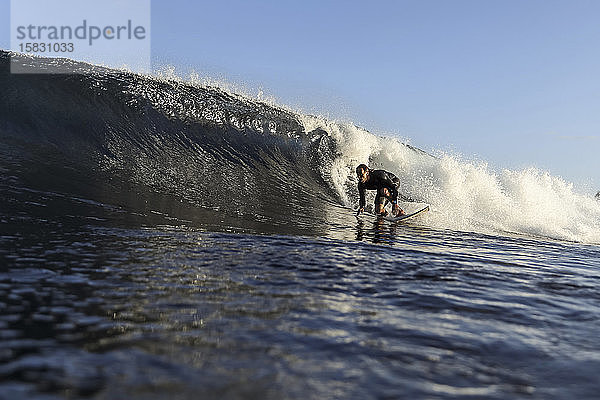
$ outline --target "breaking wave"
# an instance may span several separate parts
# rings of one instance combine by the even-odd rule
[[[401,178],[401,193],[408,198],[431,204],[432,211],[418,222],[433,228],[500,233],[505,232],[600,244],[600,202],[575,191],[571,183],[536,169],[495,171],[486,164],[467,161],[448,155],[434,157],[395,138],[378,136],[352,124],[300,113],[226,90],[181,79],[139,75],[66,60],[36,61],[76,64],[80,73],[75,75],[13,75],[9,73],[10,53],[0,51],[0,86],[4,90],[0,105],[0,148],[4,183],[88,196],[97,201],[132,205],[141,191],[160,194],[162,201],[180,203],[251,221],[281,224],[321,218],[324,224],[335,223],[321,213],[323,203],[355,208],[358,201],[354,169],[359,162],[392,171]]]

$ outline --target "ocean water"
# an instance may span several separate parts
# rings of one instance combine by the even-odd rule
[[[0,399],[92,398],[179,399],[455,399],[594,399],[600,392],[600,202],[575,191],[570,183],[539,170],[501,171],[450,156],[435,157],[392,138],[382,138],[349,124],[301,114],[226,91],[179,80],[139,76],[61,60],[80,69],[77,75],[11,75],[8,71],[9,53],[0,53],[0,298]],[[353,169],[360,162],[394,171],[402,180],[402,193],[418,202],[430,204],[432,211],[406,224],[353,216],[357,198]]]

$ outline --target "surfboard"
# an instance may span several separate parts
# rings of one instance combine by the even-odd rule
[[[428,205],[412,213],[407,214],[395,217],[391,216],[388,216],[382,217],[386,220],[393,222],[403,221],[417,216],[429,211],[429,205]]]
[[[430,210],[429,205],[425,205],[417,210],[417,211],[396,217],[390,215],[383,217],[374,214],[368,213],[362,213],[361,216],[365,216],[371,218],[375,218],[378,220],[383,220],[393,222],[399,222],[408,220],[418,216]]]

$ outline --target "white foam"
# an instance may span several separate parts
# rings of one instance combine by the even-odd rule
[[[532,168],[515,171],[509,170],[495,171],[485,163],[465,160],[457,156],[445,154],[435,157],[411,149],[394,138],[378,137],[351,124],[328,121],[322,118],[303,116],[302,120],[307,130],[318,128],[324,129],[336,140],[339,153],[331,165],[330,180],[345,205],[356,207],[358,200],[354,170],[358,164],[363,163],[377,169],[384,169],[394,173],[401,179],[401,192],[411,198],[431,204],[433,210],[425,216],[424,223],[437,228],[491,233],[510,232],[588,243],[600,243],[600,202],[589,196],[575,192],[572,184],[547,172]]]
[[[334,187],[344,205],[356,207],[358,200],[356,188],[355,167],[362,162],[374,168],[391,171],[401,179],[400,191],[407,197],[431,204],[432,212],[425,214],[424,223],[437,228],[495,233],[508,232],[541,236],[558,239],[600,244],[600,202],[589,196],[575,192],[572,184],[546,172],[531,168],[518,171],[505,170],[496,171],[485,163],[467,160],[455,155],[441,154],[435,157],[413,150],[394,138],[377,136],[348,122],[339,122],[322,117],[305,115],[280,104],[273,96],[265,96],[262,89],[251,88],[248,84],[232,84],[222,77],[216,78],[202,77],[193,71],[186,77],[181,77],[173,67],[167,66],[154,75],[160,79],[174,79],[205,87],[211,86],[253,101],[258,101],[296,113],[308,133],[318,128],[327,132],[336,142],[338,154],[324,166],[323,176]]]

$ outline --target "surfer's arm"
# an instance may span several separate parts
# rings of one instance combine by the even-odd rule
[[[365,196],[365,190],[366,190],[363,184],[359,183],[358,186],[359,196],[360,198],[359,203],[359,207],[357,213],[357,215],[361,213],[364,209],[366,203]]]

